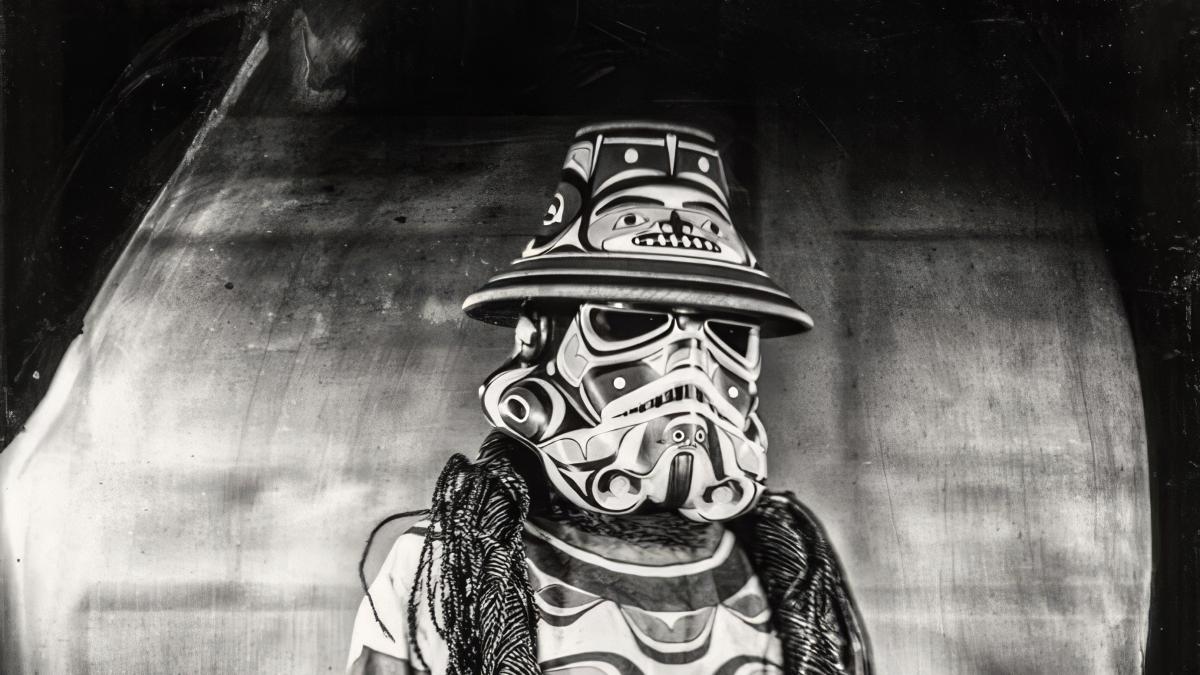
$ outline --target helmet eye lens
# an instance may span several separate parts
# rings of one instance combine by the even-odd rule
[[[590,325],[597,336],[609,342],[623,342],[636,339],[651,334],[666,326],[670,319],[669,315],[664,313],[617,309],[605,308],[592,308],[589,314]]]
[[[711,320],[707,324],[712,335],[726,347],[737,355],[744,358],[750,357],[754,343],[757,339],[756,330],[752,327],[747,325]]]

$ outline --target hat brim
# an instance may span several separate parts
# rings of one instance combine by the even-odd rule
[[[656,257],[631,254],[582,253],[550,255],[514,261],[510,269],[494,276],[463,302],[463,310],[473,318],[497,325],[514,326],[524,304],[563,304],[585,302],[618,302],[649,306],[682,307],[748,318],[759,324],[762,337],[777,337],[808,331],[813,325],[811,317],[761,271],[732,265],[700,264],[689,261],[669,261]]]

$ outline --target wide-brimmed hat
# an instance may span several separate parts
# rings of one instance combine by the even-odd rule
[[[732,222],[726,173],[713,135],[691,127],[651,122],[618,122],[580,128],[567,155],[558,187],[539,232],[509,268],[496,274],[463,302],[463,309],[471,318],[502,325],[514,325],[524,304],[602,302],[685,308],[747,318],[761,325],[763,337],[792,334],[812,328],[812,318],[762,270]]]

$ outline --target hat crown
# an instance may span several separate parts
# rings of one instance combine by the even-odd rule
[[[564,253],[600,252],[650,256],[700,263],[708,262],[757,267],[757,261],[731,221],[728,181],[720,154],[712,135],[690,127],[652,123],[624,122],[581,128],[563,163],[561,179],[543,220],[543,228],[524,251],[523,258]]]

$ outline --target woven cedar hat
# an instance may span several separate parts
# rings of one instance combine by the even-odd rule
[[[748,318],[761,325],[764,338],[797,333],[812,328],[812,318],[763,272],[731,221],[728,185],[714,137],[701,130],[678,125],[646,122],[619,122],[586,127],[578,131],[563,168],[562,177],[539,232],[509,269],[497,274],[464,300],[463,309],[472,318],[501,325],[514,325],[524,303],[620,302],[635,305],[685,307]]]

